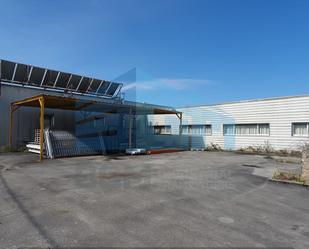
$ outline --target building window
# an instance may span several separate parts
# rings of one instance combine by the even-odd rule
[[[269,124],[224,124],[223,127],[223,131],[224,135],[269,135],[270,133],[270,128]]]
[[[269,135],[270,133],[270,131],[269,124],[260,124],[258,125],[259,133],[259,134],[264,135]]]
[[[150,126],[151,132],[152,134],[159,135],[171,135],[171,125],[157,125],[155,126]]]
[[[203,134],[210,135],[212,134],[212,130],[211,125],[183,125],[182,128],[182,133],[185,134]]]
[[[223,131],[224,135],[234,135],[235,133],[235,125],[229,124],[224,124],[223,127]]]
[[[308,129],[309,129],[308,127],[309,123],[292,123],[292,136],[308,136]]]

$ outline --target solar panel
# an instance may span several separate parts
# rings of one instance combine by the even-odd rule
[[[110,98],[116,96],[120,91],[123,84],[79,75],[33,66],[9,61],[5,60],[0,60],[1,65],[0,68],[0,77],[1,81],[10,83],[14,83],[15,85],[36,87],[45,89],[76,93],[81,94],[101,96]]]
[[[110,87],[108,88],[105,94],[111,96],[116,92],[118,88],[118,84],[116,83],[111,83]]]

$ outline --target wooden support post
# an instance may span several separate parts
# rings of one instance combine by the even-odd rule
[[[43,161],[44,157],[44,126],[44,112],[45,104],[44,97],[40,97],[39,99],[40,107],[40,161]]]

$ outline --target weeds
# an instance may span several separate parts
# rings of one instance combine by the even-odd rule
[[[289,172],[281,172],[277,171],[273,176],[273,179],[277,180],[288,181],[296,182],[300,183],[305,184],[305,180],[303,179],[301,174],[297,174]]]
[[[212,143],[204,149],[206,150],[204,151],[223,151],[222,147],[218,144]]]
[[[301,157],[302,153],[301,151],[291,150],[283,149],[279,150],[275,150],[267,140],[264,145],[250,146],[236,150],[239,152],[244,153],[248,153],[266,155],[270,155],[288,157],[288,156],[293,157]]]

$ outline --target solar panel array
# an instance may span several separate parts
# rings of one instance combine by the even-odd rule
[[[19,84],[22,86],[26,86],[42,88],[51,90],[55,90],[74,93],[101,96],[110,98],[115,96],[121,91],[122,84],[118,83],[79,75],[75,74],[62,72],[54,70],[18,63],[5,60],[0,60],[0,77],[1,81]]]

